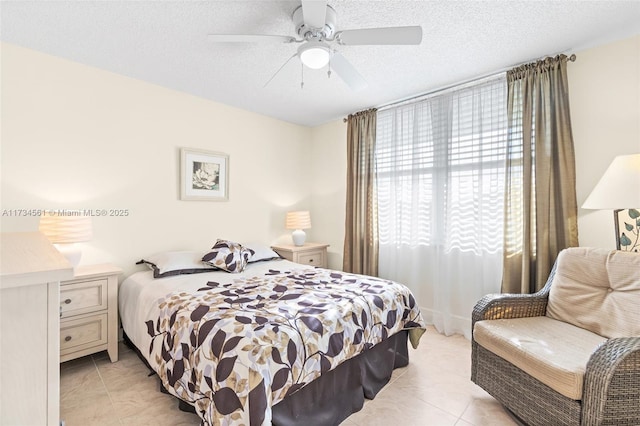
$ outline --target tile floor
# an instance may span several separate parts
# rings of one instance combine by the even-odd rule
[[[410,363],[407,367],[395,370],[391,380],[372,401],[366,401],[363,409],[346,419],[343,426],[408,425],[424,426],[519,425],[498,402],[470,381],[470,342],[460,335],[445,337],[429,327],[417,350],[410,349]],[[157,376],[148,377],[148,370],[134,352],[121,343],[119,362],[111,363],[105,351],[61,364],[61,418],[65,420],[66,426],[117,425],[199,425],[199,418],[194,414],[180,411],[173,397],[159,392]]]

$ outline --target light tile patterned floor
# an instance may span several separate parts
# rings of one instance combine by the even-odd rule
[[[389,384],[371,401],[366,401],[362,410],[352,415],[344,422],[344,426],[409,425],[424,426],[468,426],[472,425],[513,426],[518,424],[494,399],[470,381],[470,342],[460,335],[445,337],[429,327],[417,350],[410,349],[410,366],[395,370]],[[67,426],[114,425],[200,425],[197,415],[179,411],[175,398],[159,392],[158,380],[156,376],[149,377],[147,368],[129,348],[120,344],[120,361],[112,364],[105,352],[81,358],[61,364],[61,415]]]

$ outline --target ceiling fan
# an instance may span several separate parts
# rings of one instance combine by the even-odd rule
[[[387,27],[336,31],[336,11],[328,5],[326,0],[302,0],[301,5],[293,13],[292,18],[298,38],[292,36],[248,34],[211,34],[207,36],[211,42],[220,42],[301,43],[296,52],[278,69],[265,86],[277,75],[280,70],[295,57],[299,57],[303,66],[314,69],[320,69],[329,65],[328,76],[332,69],[352,90],[361,90],[367,87],[367,82],[346,58],[335,49],[334,45],[416,45],[421,43],[422,37],[422,30],[420,26]]]

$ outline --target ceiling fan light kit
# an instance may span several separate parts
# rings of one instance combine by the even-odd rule
[[[420,26],[410,26],[345,30],[336,32],[337,13],[326,1],[312,0],[302,0],[300,6],[294,10],[292,17],[296,32],[300,39],[288,36],[276,35],[247,35],[213,34],[209,35],[209,39],[214,42],[253,42],[302,43],[295,54],[280,67],[267,83],[267,85],[293,57],[299,57],[302,65],[312,69],[320,69],[328,65],[352,90],[361,90],[367,87],[366,81],[349,61],[332,47],[331,43],[342,45],[417,45],[421,43],[422,37],[422,30]]]
[[[319,69],[325,67],[329,62],[331,54],[329,46],[326,43],[318,41],[309,41],[309,42],[301,45],[298,49],[298,55],[302,63],[309,68],[314,69]]]

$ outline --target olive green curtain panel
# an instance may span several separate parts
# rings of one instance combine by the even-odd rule
[[[348,115],[347,142],[347,189],[343,270],[347,272],[378,276],[378,223],[375,170],[375,149],[377,114],[376,108]]]
[[[578,245],[576,188],[575,181],[575,159],[571,126],[566,67],[567,58],[564,54],[521,66],[507,72],[508,88],[508,140],[505,203],[504,253],[502,291],[512,293],[533,293],[543,287],[558,253],[565,248]]]

